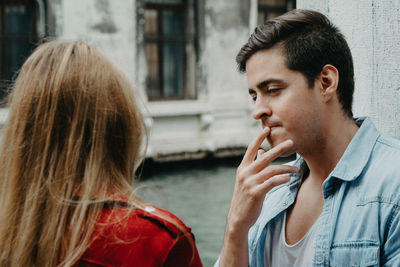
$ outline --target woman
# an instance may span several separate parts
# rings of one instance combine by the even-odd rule
[[[190,229],[171,213],[143,203],[134,193],[132,185],[135,170],[143,157],[145,129],[129,79],[97,49],[81,42],[51,42],[40,45],[24,64],[12,89],[8,122],[5,127],[0,153],[0,266],[202,266]]]

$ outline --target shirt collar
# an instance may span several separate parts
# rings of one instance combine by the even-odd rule
[[[335,177],[344,181],[351,181],[359,176],[366,165],[370,157],[370,155],[377,139],[380,135],[380,134],[369,117],[360,117],[354,119],[359,128],[357,132],[347,147],[344,153],[329,177]],[[298,155],[298,157],[293,165],[299,168],[300,172],[296,174],[292,174],[292,179],[291,184],[297,182],[298,179],[302,179],[305,172],[308,171],[308,166],[302,157]]]
[[[356,124],[360,127],[355,135],[349,144],[341,158],[332,172],[331,175],[332,176],[345,181],[351,181],[355,179],[360,175],[367,163],[370,157],[372,151],[377,139],[380,135],[380,134],[369,117],[361,117],[355,119]]]

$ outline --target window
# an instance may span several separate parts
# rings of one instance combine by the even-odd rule
[[[193,12],[189,12],[189,6],[194,1],[176,0],[145,0],[144,21],[145,19],[144,32],[144,41],[147,66],[146,88],[149,100],[188,99],[195,98],[193,77],[194,63],[193,55],[195,54],[194,47],[193,21],[194,19]],[[193,5],[191,10],[193,11]]]
[[[296,4],[296,0],[258,0],[258,25],[263,24],[268,20],[283,14],[295,8]]]
[[[37,8],[36,1],[22,0],[2,0],[0,3],[0,101],[6,96],[6,89],[12,80],[15,74],[29,55],[38,39],[37,34],[36,22],[37,20]]]

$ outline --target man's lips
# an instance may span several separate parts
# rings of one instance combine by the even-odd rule
[[[273,138],[271,137],[274,136],[279,132],[275,132],[280,129],[277,128],[281,127],[281,124],[275,123],[271,123],[269,124],[265,124],[267,125],[263,126],[264,129],[268,127],[269,129],[270,127],[270,132],[268,136],[267,135],[267,139]]]
[[[266,124],[268,125],[264,125],[263,128],[266,129],[264,128],[269,127],[271,129],[276,127],[280,127],[282,125],[278,124]]]

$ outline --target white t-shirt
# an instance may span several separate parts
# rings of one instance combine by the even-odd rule
[[[303,237],[303,238],[293,245],[287,245],[285,237],[286,213],[284,211],[284,215],[277,218],[269,228],[269,231],[266,235],[266,247],[272,248],[268,251],[264,251],[265,266],[278,267],[307,267],[312,266],[312,261],[314,253],[314,245],[315,235],[319,219],[318,218]]]

